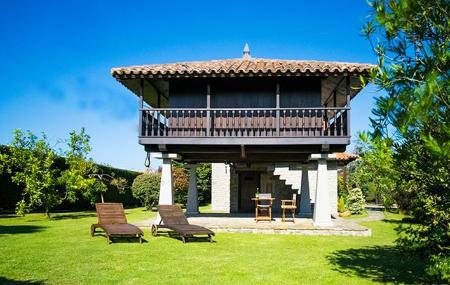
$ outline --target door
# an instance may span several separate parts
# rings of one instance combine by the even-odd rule
[[[255,208],[255,202],[251,199],[255,197],[256,191],[260,186],[260,172],[251,172],[245,171],[247,172],[240,172],[239,175],[239,212],[254,212]]]

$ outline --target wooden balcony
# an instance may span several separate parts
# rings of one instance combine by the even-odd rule
[[[262,145],[346,145],[350,143],[349,124],[349,114],[350,108],[344,107],[319,107],[312,108],[208,108],[187,109],[183,108],[146,108],[140,109],[139,142],[144,145]]]

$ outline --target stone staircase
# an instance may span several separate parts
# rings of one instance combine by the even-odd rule
[[[270,171],[273,171],[274,176],[278,176],[281,181],[284,181],[285,184],[289,186],[294,190],[295,190],[299,191],[301,187],[301,170],[290,170],[288,164],[275,164],[275,165],[271,167]]]

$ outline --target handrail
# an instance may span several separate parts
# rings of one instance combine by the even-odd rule
[[[290,107],[288,108],[140,108],[141,118],[140,135],[146,137],[224,137],[229,138],[242,137],[349,137],[348,124],[350,107],[302,107],[296,108]]]
[[[259,111],[257,110],[265,111],[274,110],[272,111],[281,110],[348,110],[351,108],[347,107],[301,107],[295,108],[297,107],[292,107],[284,108],[282,107],[278,108],[275,107],[271,108],[141,108],[138,110],[142,111],[146,110],[159,111],[175,111],[179,110],[180,111],[210,111],[219,110],[230,111],[235,110],[242,111],[246,110],[251,111]]]

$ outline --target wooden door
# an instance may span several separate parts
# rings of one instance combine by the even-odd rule
[[[247,171],[245,172],[239,172],[239,212],[254,212],[255,208],[255,202],[250,199],[255,198],[256,191],[260,186],[260,172],[255,172]]]

